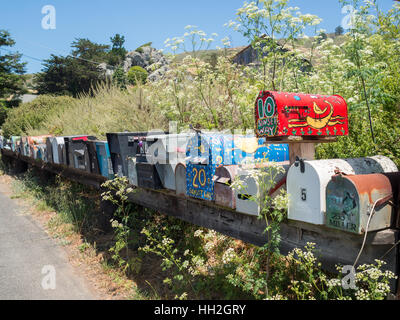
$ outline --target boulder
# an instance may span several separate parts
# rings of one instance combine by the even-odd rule
[[[122,64],[123,69],[126,74],[132,66],[139,66],[147,70],[149,74],[148,80],[152,81],[156,81],[162,77],[169,68],[169,62],[163,54],[162,52],[156,49],[149,46],[144,46],[136,51],[132,51],[126,54],[125,59]],[[110,76],[114,73],[114,70],[105,63],[101,63],[99,66],[100,69],[104,70],[105,75]]]

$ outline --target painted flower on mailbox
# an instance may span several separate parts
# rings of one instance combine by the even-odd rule
[[[221,136],[217,134],[196,134],[193,138],[189,140],[186,150],[186,168],[187,196],[213,201],[214,199],[214,185],[213,178],[216,168],[223,163],[223,146]]]
[[[330,96],[294,93],[263,91],[258,96],[256,101],[255,110],[256,126],[255,130],[258,137],[289,136],[327,136],[348,135],[348,120],[347,105],[345,101],[341,96],[335,95]]]

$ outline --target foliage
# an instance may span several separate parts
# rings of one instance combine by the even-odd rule
[[[28,131],[30,135],[46,134],[50,132],[61,135],[80,134],[84,133],[105,139],[107,132],[121,132],[126,130],[135,131],[148,130],[156,128],[164,129],[168,127],[167,121],[161,116],[159,116],[158,110],[146,98],[142,87],[134,87],[122,92],[119,87],[105,83],[97,87],[94,91],[94,97],[90,94],[82,95],[77,99],[70,103],[68,108],[60,108],[55,112],[48,115],[45,122],[42,122],[41,126]]]
[[[61,56],[51,55],[50,59],[45,60],[44,67],[41,72],[36,77],[36,88],[39,94],[70,95],[76,97],[82,93],[91,93],[92,87],[105,79],[104,71],[99,68],[99,64],[108,60],[108,52],[109,46],[92,42],[88,39],[79,38],[72,42],[71,47],[72,49],[71,54],[65,57]]]
[[[394,161],[399,168],[400,166],[400,148],[398,142],[400,139],[400,122],[398,117],[394,117],[392,112],[382,111],[372,113],[372,121],[374,128],[376,143],[375,145],[371,138],[370,129],[368,123],[368,118],[366,114],[361,112],[351,112],[349,120],[349,136],[338,138],[337,142],[333,144],[319,144],[316,150],[316,156],[320,159],[327,159],[363,157],[375,155],[383,155],[388,157]]]
[[[129,270],[134,270],[134,266],[133,264],[135,261],[134,257],[130,256],[129,246],[138,242],[136,238],[137,237],[131,238],[136,235],[132,232],[131,226],[134,219],[135,221],[135,215],[132,211],[132,206],[128,200],[128,195],[134,192],[133,188],[128,187],[128,181],[126,177],[116,177],[115,179],[107,181],[101,186],[107,190],[101,194],[104,201],[109,201],[117,207],[113,218],[110,222],[114,230],[116,240],[113,246],[109,250],[112,255],[112,259],[117,263],[119,268],[121,268],[123,272],[127,272]],[[120,256],[122,251],[124,251],[124,255]]]
[[[184,51],[186,56],[181,60],[176,59],[163,78],[156,82],[137,83],[135,87],[120,91],[120,87],[109,84],[98,85],[91,94],[83,95],[72,103],[69,109],[60,109],[37,123],[34,130],[28,130],[25,122],[12,121],[8,132],[46,133],[50,131],[65,134],[86,133],[104,137],[105,132],[131,130],[166,129],[168,121],[177,121],[181,129],[192,125],[197,128],[216,129],[252,129],[254,125],[253,105],[255,96],[260,89],[321,94],[339,94],[347,100],[349,112],[350,136],[339,138],[337,143],[317,146],[318,158],[346,158],[380,154],[389,156],[400,166],[399,131],[400,84],[399,33],[400,9],[397,3],[388,13],[380,12],[373,1],[351,1],[357,12],[354,28],[338,40],[323,37],[325,31],[316,29],[321,19],[313,15],[301,14],[298,8],[289,7],[286,0],[264,0],[245,4],[237,13],[238,21],[227,23],[247,37],[259,54],[260,67],[233,65],[223,49],[208,61],[201,59],[200,51],[210,47],[216,35],[208,36],[193,26],[188,26],[183,36],[165,40],[166,44],[173,52]],[[319,299],[383,299],[389,291],[388,284],[394,274],[382,271],[383,263],[378,260],[375,265],[359,266],[356,275],[357,289],[343,289],[342,274],[336,276],[323,272],[317,259],[314,244],[309,244],[303,249],[295,249],[286,257],[279,254],[279,225],[285,218],[285,195],[279,197],[255,199],[263,207],[261,216],[265,221],[268,243],[262,247],[251,246],[209,230],[199,229],[174,219],[148,211],[142,220],[135,210],[120,209],[113,220],[116,241],[112,252],[118,265],[127,270],[141,262],[128,260],[135,243],[142,248],[139,252],[152,253],[161,259],[164,282],[177,299],[194,298]],[[255,171],[254,176],[262,181],[267,191],[270,182],[264,181],[262,171]],[[376,142],[371,141],[368,112],[370,111]],[[314,37],[307,37],[303,31],[308,27],[314,27]],[[313,68],[303,68],[306,60]],[[270,171],[266,176],[273,177]]]
[[[149,43],[146,43],[142,45],[136,49],[135,50],[136,52],[143,53],[143,48],[146,47],[150,47],[152,46],[152,42],[147,42]]]
[[[21,75],[25,73],[25,68],[26,62],[21,62],[20,60],[22,55],[11,51],[3,47],[12,47],[15,45],[15,41],[11,37],[10,33],[5,30],[0,30],[0,49],[9,53],[0,56],[0,99],[4,99],[8,97],[13,94],[19,95],[24,93],[24,83],[23,78]]]
[[[98,212],[96,211],[99,205],[97,191],[77,183],[69,181],[58,176],[52,177],[42,171],[32,168],[19,178],[13,185],[18,197],[31,196],[39,202],[41,207],[57,211],[62,221],[71,225],[76,232],[83,232],[95,228],[98,224]]]
[[[335,35],[338,36],[342,35],[344,34],[344,30],[342,26],[341,27],[340,25],[336,27],[335,30]]]
[[[0,127],[4,123],[7,117],[8,109],[5,104],[1,100],[0,103]]]
[[[112,48],[108,54],[108,64],[112,66],[120,66],[124,60],[126,55],[127,51],[123,46],[125,42],[125,37],[120,35],[121,34],[116,34],[115,36],[110,38],[110,40],[112,44]]]
[[[74,102],[74,99],[70,97],[62,97],[64,96],[57,97],[44,95],[38,97],[31,102],[22,104],[20,107],[8,110],[6,120],[2,126],[3,134],[7,137],[14,135],[25,135],[32,130],[39,128],[46,123],[49,116],[56,113],[69,109]],[[58,133],[56,128],[48,128],[46,133],[50,132],[56,134]]]
[[[122,67],[117,67],[114,73],[113,74],[113,82],[114,84],[122,89],[126,89],[126,84],[127,86],[128,81],[127,77]]]
[[[261,62],[264,75],[262,84],[264,88],[269,87],[275,91],[280,90],[283,85],[280,85],[288,73],[294,76],[296,90],[299,90],[298,80],[299,64],[301,58],[295,49],[295,39],[304,36],[304,30],[308,27],[317,25],[322,21],[317,16],[309,14],[301,14],[298,7],[288,7],[288,0],[266,0],[259,3],[251,2],[249,3],[245,2],[242,8],[237,10],[237,22],[230,21],[229,26],[237,30],[250,40],[253,47],[257,50],[258,58]],[[291,46],[291,52],[288,51],[288,46]],[[277,36],[284,40],[278,41]]]
[[[291,251],[287,257],[288,264],[286,271],[290,281],[288,288],[289,298],[302,300],[306,299],[321,300],[382,300],[386,298],[390,291],[389,282],[397,277],[391,272],[381,270],[385,263],[379,260],[375,260],[375,264],[364,265],[358,266],[353,275],[354,279],[354,288],[349,285],[344,277],[343,267],[337,266],[339,275],[335,277],[330,276],[321,271],[321,265],[315,256],[315,243],[307,243],[305,250],[298,248]]]
[[[132,66],[127,73],[126,78],[127,76],[127,80],[130,84],[135,85],[138,83],[144,84],[145,83],[147,79],[148,73],[145,69],[139,66]]]

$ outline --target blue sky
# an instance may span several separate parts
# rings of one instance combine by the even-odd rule
[[[76,38],[86,38],[98,43],[110,43],[109,38],[117,33],[124,35],[126,40],[125,47],[129,50],[133,50],[145,43],[152,41],[154,47],[160,49],[164,48],[164,40],[170,37],[180,36],[185,32],[184,27],[188,25],[195,25],[208,34],[215,32],[219,35],[218,40],[230,35],[232,47],[246,45],[247,41],[238,33],[223,26],[230,20],[235,20],[235,11],[243,5],[244,0],[203,0],[199,1],[187,0],[82,0],[3,0],[1,5],[0,18],[0,29],[7,29],[17,43],[11,50],[25,54],[23,60],[28,62],[27,73],[39,72],[42,67],[41,62],[33,59],[47,59],[52,53],[58,55],[67,55],[70,51],[70,44]],[[341,7],[338,0],[290,0],[290,5],[299,7],[302,13],[309,13],[317,15],[323,19],[321,27],[331,33],[340,24],[344,16],[341,12]],[[45,15],[41,12],[44,5],[52,5],[56,10],[56,30],[43,30],[42,25],[42,20]],[[393,0],[377,0],[382,9],[387,10],[392,6]]]

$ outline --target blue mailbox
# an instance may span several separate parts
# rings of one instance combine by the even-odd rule
[[[289,160],[289,149],[287,144],[266,144],[265,138],[258,138],[253,135],[223,135],[222,137],[224,145],[224,165],[230,165],[253,164],[267,162],[281,162]]]
[[[114,174],[109,147],[107,141],[96,141],[95,144],[96,146],[97,158],[100,171],[103,176],[109,179],[113,179],[114,178]]]
[[[186,182],[187,186],[186,195],[192,197],[212,201],[214,200],[214,183],[213,178],[216,168],[223,163],[223,140],[221,135],[208,133],[207,134],[199,133],[188,141],[186,149]]]
[[[12,151],[20,153],[21,136],[11,136],[11,149]]]

